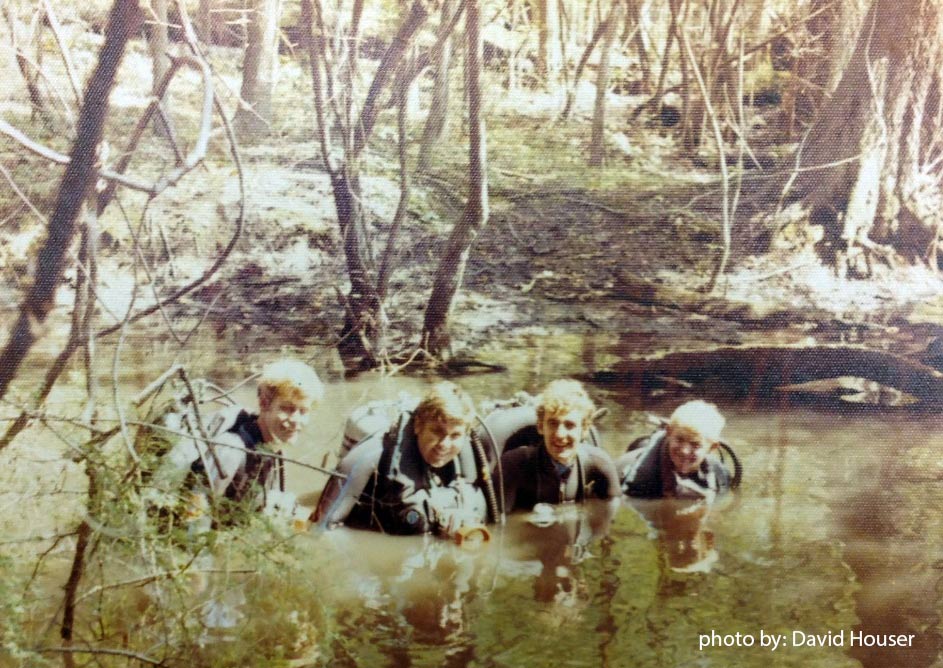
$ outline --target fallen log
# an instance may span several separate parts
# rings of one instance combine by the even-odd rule
[[[672,352],[654,356],[628,358],[608,369],[592,373],[589,379],[594,382],[618,382],[649,389],[660,384],[659,375],[701,385],[708,381],[720,382],[725,393],[737,397],[756,397],[771,396],[782,387],[818,380],[850,376],[866,379],[911,395],[922,403],[943,404],[943,373],[918,361],[894,353],[857,346],[824,344],[811,346],[747,346],[727,347],[698,351]]]

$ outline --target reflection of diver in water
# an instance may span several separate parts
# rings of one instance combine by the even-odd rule
[[[534,583],[535,600],[565,607],[576,607],[586,599],[586,587],[579,574],[579,565],[592,556],[590,551],[592,543],[608,533],[616,508],[615,504],[596,501],[580,505],[569,504],[554,506],[547,504],[536,505],[524,524],[518,527],[519,535],[514,537],[515,542],[528,545],[536,552],[535,557],[540,561],[541,569]]]
[[[397,604],[398,611],[413,629],[413,639],[426,644],[443,645],[447,644],[459,648],[471,644],[466,632],[466,603],[473,598],[476,590],[475,576],[477,569],[476,562],[473,556],[451,545],[426,539],[422,549],[406,559],[401,572],[389,582],[390,595]]]
[[[672,572],[685,573],[706,573],[711,571],[718,559],[713,532],[709,528],[708,520],[713,504],[706,500],[668,499],[654,501],[629,499],[627,503],[643,517],[656,533],[659,549],[664,567]]]

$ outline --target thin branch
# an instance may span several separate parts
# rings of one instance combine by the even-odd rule
[[[195,65],[203,74],[204,90],[200,130],[193,148],[181,164],[153,183],[148,183],[140,179],[124,175],[121,169],[114,171],[100,168],[97,172],[98,177],[155,197],[168,188],[179,182],[181,178],[198,165],[205,156],[212,128],[212,114],[214,105],[213,76],[208,64],[204,59],[180,57],[172,60],[172,67],[168,72],[169,76],[176,71],[173,65],[178,59],[184,64]],[[69,157],[34,141],[12,125],[0,118],[0,132],[13,139],[32,152],[58,164],[67,165],[71,162]],[[149,120],[157,103],[152,102],[142,118]],[[130,159],[130,153],[126,153],[120,164],[125,166]],[[170,76],[164,78],[169,84]]]
[[[16,141],[32,152],[38,155],[58,164],[67,165],[70,161],[69,156],[58,152],[32,140],[16,128],[4,120],[0,118],[0,133],[5,135]]]
[[[722,182],[723,199],[722,204],[722,227],[723,249],[722,257],[709,283],[708,290],[713,291],[720,276],[724,274],[729,257],[731,230],[731,212],[729,208],[729,175],[726,163],[726,155],[721,131],[718,119],[710,98],[710,92],[705,83],[695,56],[685,33],[682,29],[678,34],[690,61],[690,65],[702,94],[706,112],[712,124],[717,150]]]
[[[400,172],[400,195],[396,211],[388,234],[377,277],[377,290],[380,300],[385,299],[387,292],[390,274],[392,273],[392,264],[396,241],[401,227],[406,217],[410,195],[410,187],[408,165],[407,140],[407,105],[408,81],[401,80],[396,88],[397,108],[397,120],[398,152]]]
[[[220,479],[226,478],[226,474],[222,466],[215,449],[215,442],[209,438],[199,407],[199,398],[193,388],[185,369],[181,366],[178,370],[178,375],[186,388],[189,395],[198,433],[205,444],[215,466]]]
[[[329,131],[326,124],[326,115],[324,109],[324,92],[322,87],[321,62],[326,62],[324,51],[326,42],[323,30],[320,39],[321,48],[320,54],[315,44],[313,20],[313,9],[312,0],[301,0],[301,20],[302,38],[307,49],[312,82],[318,137],[323,161],[328,175],[333,178],[336,170],[331,161],[331,155]]]
[[[43,7],[56,43],[62,57],[76,103],[76,107],[80,107],[82,103],[81,88],[75,68],[68,50],[62,38],[62,29],[57,17],[49,0],[42,0]]]
[[[122,205],[121,210],[124,216],[129,232],[131,236],[135,252],[142,267],[160,313],[164,321],[168,331],[179,346],[183,348],[183,341],[176,332],[170,317],[161,303],[155,278],[150,269],[149,264],[144,254],[139,241],[139,237],[126,213]],[[142,222],[139,228],[143,226],[143,222],[147,214],[149,205],[153,198],[149,199],[142,212],[141,216]]]
[[[189,341],[195,334],[214,310],[214,308],[217,302],[224,294],[223,290],[219,290],[207,306],[197,323],[193,327],[186,335],[183,340],[181,346],[185,347]]]
[[[150,657],[129,650],[105,648],[87,648],[65,647],[40,647],[31,649],[33,652],[40,653],[88,654],[90,655],[113,656],[124,657],[138,661],[147,665],[158,666],[165,666],[163,659],[159,661]]]
[[[254,574],[259,572],[255,569],[225,569],[219,568],[193,569],[186,567],[170,571],[166,571],[123,581],[99,585],[91,588],[80,596],[77,600],[81,600],[105,590],[145,585],[163,579],[172,579],[180,575],[196,573],[219,574]],[[192,560],[187,565],[191,564]]]
[[[371,135],[380,110],[379,98],[380,94],[392,77],[403,57],[415,33],[428,17],[428,11],[422,0],[414,0],[410,7],[406,16],[382,58],[368,92],[355,130],[352,157],[360,155]]]
[[[135,279],[131,297],[124,317],[119,326],[119,337],[113,353],[112,374],[112,380],[113,402],[119,421],[120,432],[129,455],[136,465],[142,461],[136,451],[128,429],[124,409],[121,402],[121,389],[119,383],[120,356],[131,314],[136,300],[138,287],[137,272],[135,272]]]
[[[151,396],[160,390],[166,382],[183,368],[179,363],[173,365],[131,399],[131,403],[135,406],[138,407]]]
[[[57,535],[50,546],[39,555],[29,578],[23,589],[23,596],[25,597],[32,585],[34,583],[45,560],[59,545],[62,540],[71,534],[64,535]]]
[[[52,540],[59,540],[76,535],[75,531],[62,534],[49,534],[8,540],[0,541],[0,546],[16,545],[33,542],[42,542]]]
[[[233,449],[256,456],[279,460],[342,479],[347,479],[346,475],[342,473],[262,449],[250,450],[243,446],[216,441],[184,431],[171,428],[158,424],[139,421],[127,421],[128,425],[142,426],[158,430],[166,433],[184,437],[216,446]]]
[[[227,245],[211,266],[198,278],[176,290],[172,294],[155,304],[143,309],[130,318],[129,322],[134,322],[153,313],[163,306],[172,303],[205,283],[216,274],[228,258],[242,234],[244,224],[246,207],[245,177],[237,141],[227,115],[218,97],[214,95],[213,102],[230,145],[230,151],[236,168],[239,190],[239,207],[233,233]],[[178,1],[187,42],[199,63],[208,70],[208,64],[200,52],[193,28],[179,0]],[[106,336],[118,330],[120,326],[114,325],[98,332],[98,336]]]

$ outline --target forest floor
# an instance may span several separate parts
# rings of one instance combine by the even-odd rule
[[[720,257],[720,181],[704,156],[684,157],[668,131],[643,118],[630,124],[629,113],[644,97],[610,96],[607,165],[596,170],[586,167],[593,88],[584,83],[574,115],[566,124],[556,119],[560,96],[525,89],[511,96],[494,81],[487,95],[491,220],[473,247],[452,323],[457,355],[472,356],[486,343],[522,334],[607,333],[620,340],[625,354],[636,358],[679,351],[707,351],[725,347],[859,345],[926,360],[925,350],[942,333],[943,281],[926,267],[878,268],[869,280],[840,279],[813,251],[805,226],[782,219],[774,246],[756,251],[751,215],[774,213],[778,202],[757,196],[779,173],[749,170],[734,227],[731,263],[712,294],[704,291]],[[347,282],[329,182],[313,137],[308,79],[296,64],[288,63],[281,72],[279,120],[270,139],[242,149],[249,210],[245,231],[221,274],[175,307],[220,332],[269,331],[277,342],[290,346],[329,345],[340,329]],[[205,166],[146,207],[130,198],[103,217],[101,298],[111,312],[121,314],[130,296],[132,230],[136,227],[143,254],[155,269],[141,303],[200,273],[227,240],[236,209],[238,185],[222,134],[215,134]],[[451,131],[428,174],[413,174],[410,211],[398,241],[388,303],[392,350],[408,350],[418,343],[423,311],[441,246],[464,206],[466,150],[460,119],[453,119]],[[380,253],[399,194],[391,111],[384,112],[364,167],[365,202]],[[112,137],[122,136],[146,100],[147,60],[141,43],[134,43],[126,59],[122,81],[113,97]],[[40,233],[24,223],[1,230],[8,252],[0,261],[11,296],[22,288],[31,241]],[[195,126],[198,79],[188,72],[175,94],[181,133]],[[237,90],[238,77],[222,49],[215,55],[224,89]],[[4,159],[17,153],[14,175],[28,180],[40,166],[7,145]],[[169,166],[166,162],[137,160],[136,173],[156,175]],[[142,154],[168,153],[153,137]],[[418,139],[424,114],[416,114],[409,132]],[[8,101],[6,111],[23,114],[23,106]],[[788,154],[788,148],[768,146],[766,152]]]

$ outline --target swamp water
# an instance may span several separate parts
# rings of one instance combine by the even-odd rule
[[[597,506],[560,509],[549,526],[537,526],[516,515],[483,546],[470,551],[439,540],[390,537],[346,530],[295,535],[292,563],[276,563],[251,575],[212,572],[235,564],[215,552],[187,605],[205,628],[202,651],[223,666],[229,654],[253,655],[249,642],[266,655],[282,643],[285,659],[264,665],[305,666],[601,666],[624,667],[735,666],[936,666],[943,661],[940,621],[943,532],[943,486],[939,453],[943,447],[943,420],[915,412],[853,408],[843,411],[721,403],[729,422],[725,435],[742,460],[745,474],[739,491],[707,512],[663,502],[623,503],[606,531]],[[547,348],[540,340],[524,341],[481,358],[508,362],[508,371],[457,379],[477,399],[509,396],[522,387],[533,392],[555,377],[588,370],[584,346]],[[318,464],[339,445],[346,413],[362,402],[422,390],[425,379],[369,376],[329,384],[326,400],[288,456]],[[590,390],[610,412],[599,422],[605,447],[616,456],[632,438],[646,432],[644,410],[667,414],[683,397],[644,402],[628,388],[601,385]],[[325,480],[320,473],[288,465],[289,489],[311,506]],[[133,393],[164,369],[153,367],[153,351],[132,347],[126,357],[137,372],[124,380]],[[852,634],[914,634],[910,647],[850,646]],[[261,617],[283,615],[296,627],[290,643],[276,632],[245,634]],[[134,627],[150,614],[140,595],[128,597],[114,614]],[[129,579],[138,567],[124,563],[97,575],[94,583]],[[207,374],[224,386],[238,381],[241,369],[220,366]],[[833,638],[821,646],[792,646],[796,631]],[[712,631],[722,637],[741,633],[740,646],[701,646]],[[64,583],[71,552],[60,553],[49,583]],[[760,645],[761,632],[785,637],[775,651]],[[243,363],[262,362],[276,353],[246,350]],[[302,608],[315,596],[323,618],[314,619]],[[305,649],[297,638],[300,625],[310,628]],[[62,596],[50,585],[51,616]],[[17,528],[30,535],[29,511]],[[251,406],[251,390],[239,397]]]

